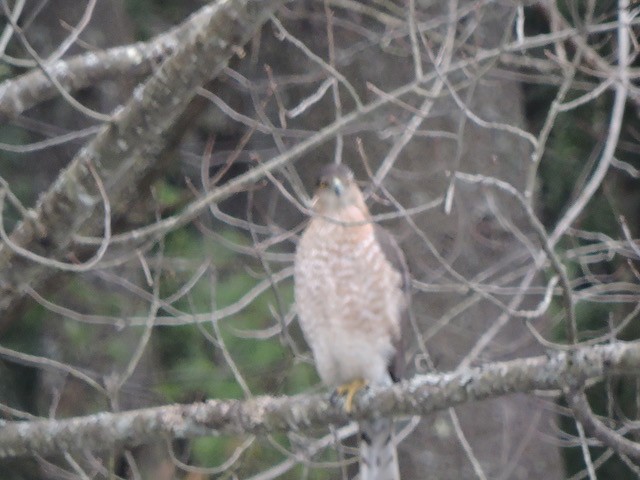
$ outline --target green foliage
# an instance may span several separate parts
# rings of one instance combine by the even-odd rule
[[[204,437],[192,441],[190,447],[193,458],[198,460],[198,465],[205,467],[215,467],[225,462],[233,452],[236,442],[225,438],[217,437]]]
[[[0,64],[0,81],[3,81],[11,76],[12,76],[13,72],[11,68],[8,65],[4,64]]]
[[[181,202],[184,194],[184,190],[164,179],[161,179],[154,184],[154,188],[155,198],[162,210],[165,207],[177,205]]]
[[[292,286],[290,282],[277,285],[278,298],[270,286],[239,313],[218,321],[216,330],[208,319],[198,325],[167,326],[155,327],[152,340],[162,376],[155,390],[167,402],[186,402],[211,398],[244,398],[245,395],[224,354],[223,345],[253,395],[305,392],[319,381],[312,365],[294,361],[290,350],[279,335],[266,339],[244,338],[241,332],[258,331],[273,327],[279,320],[273,317],[270,308],[277,310],[279,304],[286,312],[293,300]],[[168,268],[162,277],[162,295],[171,295],[182,287],[198,266],[210,262],[212,275],[204,274],[192,287],[186,295],[174,303],[174,307],[188,314],[204,314],[234,304],[262,280],[250,272],[262,270],[259,261],[237,255],[217,242],[203,238],[202,233],[188,228],[167,235],[165,241],[164,256],[170,266],[172,258],[191,262],[195,267],[181,273]],[[190,462],[201,466],[217,466],[226,460],[245,439],[224,436],[219,438],[202,438],[190,443]],[[226,478],[234,472],[242,477],[241,472],[254,472],[267,465],[283,460],[282,454],[259,439],[243,455],[242,459],[220,478]],[[233,230],[225,229],[219,231],[227,241],[242,245],[250,245],[250,240]],[[311,478],[330,478],[324,471],[318,470]],[[299,478],[301,471],[298,467],[285,478]],[[277,440],[291,450],[287,438],[283,436]],[[291,333],[300,344],[299,333],[295,328]]]
[[[37,388],[38,376],[38,370],[30,366],[7,361],[0,357],[0,380],[2,384],[0,391],[0,402],[14,408],[33,414],[37,413],[37,399],[32,393]],[[8,324],[2,332],[2,346],[22,353],[35,354],[39,352],[41,344],[42,318],[46,313],[40,305],[34,305],[25,312],[19,321],[14,321]]]
[[[312,365],[295,361],[288,343],[278,335],[264,339],[243,338],[242,331],[259,331],[278,325],[278,317],[286,314],[293,297],[291,282],[281,282],[276,293],[269,287],[239,313],[220,320],[215,330],[210,321],[173,326],[154,326],[142,360],[133,376],[120,393],[119,400],[127,396],[131,403],[122,402],[118,408],[175,402],[188,402],[212,398],[243,398],[244,394],[225,356],[222,345],[254,395],[301,392],[316,384],[318,379]],[[67,276],[57,289],[42,289],[42,295],[48,300],[81,316],[105,316],[104,324],[43,308],[37,304],[2,331],[2,345],[26,353],[45,356],[70,365],[86,373],[99,383],[122,374],[132,358],[145,327],[128,325],[128,321],[144,319],[149,313],[149,295],[153,289],[147,283],[139,263],[135,261],[81,275]],[[172,317],[175,308],[187,316],[205,315],[213,310],[232,305],[263,280],[264,274],[260,261],[239,254],[206,236],[193,225],[169,232],[160,244],[142,253],[163,300],[184,289],[184,294],[168,308],[161,306],[157,316]],[[41,368],[5,362],[0,359],[0,402],[36,414],[48,414],[51,398],[40,391],[44,375]],[[13,192],[28,206],[33,205],[40,191],[53,181],[76,147],[66,146],[57,163],[34,181],[34,166],[27,155],[0,152],[0,175],[10,183]],[[138,39],[148,39],[174,25],[204,2],[175,0],[125,0],[126,9],[134,22]],[[204,466],[214,466],[226,460],[245,439],[226,436],[199,439],[190,443],[190,462]],[[56,416],[76,415],[115,408],[102,396],[63,377],[61,392],[82,393],[61,403]],[[178,211],[193,194],[175,181],[171,174],[153,183],[153,200],[162,216]],[[231,476],[235,468],[240,472],[255,471],[286,457],[265,442],[257,442],[245,454],[239,463],[222,477]],[[0,142],[23,145],[39,139],[25,129],[4,125],[0,129]],[[223,225],[215,225],[216,232],[233,244],[252,246],[251,238]],[[19,218],[18,211],[6,204],[5,225],[10,230]],[[114,233],[139,225],[130,218],[114,220]],[[201,265],[209,265],[207,272],[186,289]],[[285,435],[277,435],[274,439],[288,449],[294,449]],[[300,478],[303,468],[298,466],[286,478]],[[311,478],[330,478],[321,469]],[[0,79],[10,73],[8,68],[0,66]],[[293,330],[295,341],[301,346],[299,331]],[[109,248],[108,255],[119,253],[116,245]],[[54,353],[45,350],[44,345],[51,345]]]
[[[540,207],[544,223],[550,231],[582,191],[592,174],[602,153],[603,139],[606,135],[612,101],[611,93],[606,93],[574,110],[560,114],[555,121],[540,168]],[[592,196],[583,212],[574,224],[576,228],[616,238],[622,237],[618,219],[621,214],[630,219],[637,219],[640,200],[636,182],[632,182],[624,175],[612,170],[599,190]],[[620,418],[620,411],[634,419],[638,416],[636,401],[637,384],[628,377],[621,377],[604,385],[600,384],[588,390],[589,401],[596,413]],[[580,340],[601,336],[610,331],[611,323],[623,318],[634,305],[593,301],[580,301],[575,305],[576,319]],[[629,274],[625,258],[615,257],[613,261],[586,265],[570,260],[564,262],[569,278],[576,285],[575,292],[596,286],[599,281],[606,283]],[[541,129],[558,87],[533,85],[526,89],[528,117],[534,131]],[[637,476],[615,455],[598,468],[598,478],[632,479]],[[591,2],[562,1],[557,4],[560,11],[571,25],[581,28],[585,11]],[[552,339],[561,343],[566,342],[566,318],[562,299],[558,298],[552,306],[550,314],[557,320],[553,327]],[[586,468],[581,447],[563,449],[567,471],[566,476],[570,476]],[[590,45],[597,45],[598,54],[606,58],[617,46],[609,34],[590,35]],[[615,19],[616,3],[611,0],[593,3],[596,8],[593,16],[600,21],[608,18]],[[555,248],[562,258],[568,250],[589,245],[592,241],[576,236],[565,240]],[[632,144],[637,141],[630,132],[639,128],[636,115],[626,115],[620,145],[624,144],[626,138]],[[531,33],[547,32],[548,19],[529,11]],[[629,340],[640,338],[640,327],[633,320],[618,337]],[[638,168],[637,154],[625,153],[624,148],[619,148],[615,155]],[[574,419],[560,416],[562,429],[572,435],[577,435]],[[575,82],[594,83],[594,78],[578,69]],[[575,87],[563,101],[571,101],[586,92]],[[589,449],[594,461],[604,453],[604,449],[594,447]],[[630,226],[637,236],[637,222],[629,221]],[[638,282],[632,274],[629,282]]]

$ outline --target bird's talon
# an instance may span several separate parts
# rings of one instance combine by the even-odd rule
[[[332,396],[346,396],[344,404],[346,413],[351,413],[353,410],[353,400],[355,395],[361,390],[367,386],[367,382],[362,379],[357,379],[349,383],[345,384],[338,387]]]

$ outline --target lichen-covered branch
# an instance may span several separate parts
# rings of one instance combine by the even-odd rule
[[[99,451],[120,447],[130,447],[154,441],[161,437],[173,439],[226,434],[260,434],[321,428],[329,424],[341,424],[350,420],[382,415],[389,416],[422,415],[464,403],[487,399],[509,394],[548,390],[558,390],[581,384],[586,380],[629,372],[637,372],[640,367],[640,343],[618,343],[602,346],[587,347],[575,351],[489,364],[452,373],[420,375],[392,387],[373,390],[358,397],[352,417],[346,415],[340,402],[332,402],[330,395],[305,395],[293,397],[258,397],[248,400],[212,400],[202,403],[151,408],[118,413],[103,413],[70,419],[4,423],[0,429],[0,458],[30,455],[49,455],[84,449]]]
[[[174,52],[184,43],[190,32],[211,15],[211,7],[206,7],[197,11],[181,24],[149,41],[114,47],[105,50],[93,51],[58,60],[49,66],[50,73],[60,85],[70,92],[85,88],[103,80],[122,77],[133,78],[148,75],[152,69]],[[5,80],[0,85],[0,119],[13,118],[40,103],[59,95],[59,91],[42,70],[34,69],[24,74]]]
[[[61,264],[45,261],[51,259],[64,261],[74,234],[99,235],[103,224],[103,196],[98,187],[102,182],[114,218],[126,212],[139,193],[140,184],[157,169],[163,154],[171,145],[171,130],[194,96],[198,88],[216,76],[284,0],[221,0],[205,7],[189,21],[189,29],[183,41],[145,83],[137,88],[130,100],[89,144],[80,151],[47,192],[43,194],[31,215],[17,226],[10,238],[11,246],[7,243],[0,244],[0,312],[6,313],[23,297],[26,284],[33,288],[43,283]]]

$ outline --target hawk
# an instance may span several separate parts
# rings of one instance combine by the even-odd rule
[[[366,384],[383,386],[399,379],[404,361],[401,340],[402,323],[408,308],[407,282],[408,272],[401,250],[388,232],[374,223],[351,170],[342,165],[333,164],[323,167],[313,199],[313,214],[299,242],[295,258],[294,279],[296,308],[302,330],[313,354],[317,371],[322,381],[346,396],[345,409],[350,412],[354,394]],[[399,474],[392,419],[380,419],[360,424],[360,480],[398,480]]]

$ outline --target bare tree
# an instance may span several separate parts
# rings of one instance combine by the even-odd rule
[[[638,106],[636,71],[638,8],[628,2],[450,0],[446,2],[221,0],[192,11],[188,17],[144,42],[110,46],[94,23],[108,8],[93,0],[62,9],[63,2],[43,2],[49,13],[18,0],[1,4],[6,18],[0,48],[8,72],[0,86],[0,183],[0,381],[11,387],[0,393],[0,463],[11,473],[34,467],[44,478],[203,478],[220,474],[244,478],[351,477],[353,421],[382,415],[397,418],[402,478],[596,478],[613,464],[633,476],[640,470],[637,430],[640,355],[635,324],[639,305],[635,205],[621,201],[640,176],[631,154],[637,152],[637,129],[627,110]],[[355,169],[377,221],[391,228],[408,256],[412,276],[413,310],[406,380],[388,389],[373,389],[357,397],[355,411],[347,416],[339,399],[321,390],[299,331],[291,298],[292,252],[309,211],[308,187],[320,166],[335,160]],[[552,167],[574,157],[575,169],[558,173]],[[606,222],[596,215],[602,198],[608,202]],[[560,142],[567,130],[581,132],[577,141]],[[555,176],[561,175],[568,191],[561,195]]]

